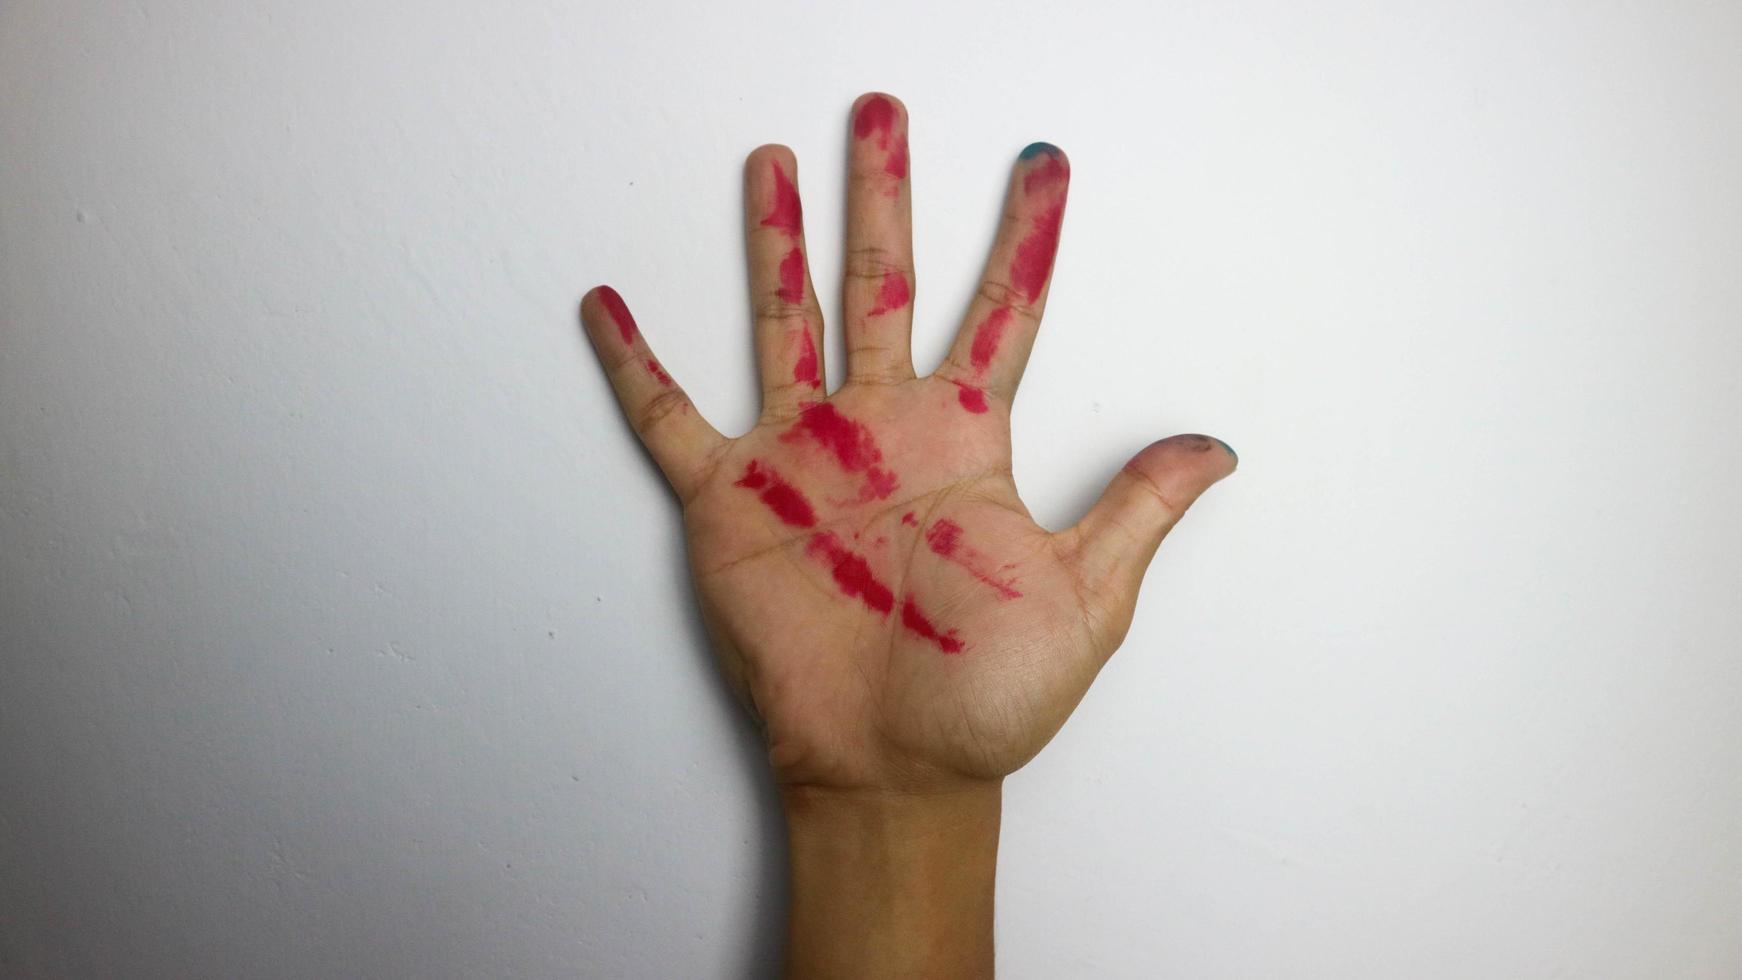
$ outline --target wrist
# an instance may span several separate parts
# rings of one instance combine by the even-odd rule
[[[787,819],[793,907],[789,923],[789,973],[798,978],[908,975],[991,976],[993,891],[1001,807],[1001,779],[918,792],[785,786],[780,795]]]

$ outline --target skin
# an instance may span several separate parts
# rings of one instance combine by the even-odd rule
[[[794,155],[782,145],[761,146],[745,164],[746,231],[763,412],[752,431],[729,439],[710,426],[659,363],[615,291],[598,286],[581,301],[581,318],[628,419],[682,502],[691,571],[723,672],[761,725],[788,821],[793,883],[787,970],[792,977],[991,976],[993,883],[1003,778],[1033,757],[1056,733],[1129,629],[1143,573],[1166,534],[1203,490],[1234,471],[1237,460],[1219,439],[1176,435],[1143,448],[1118,472],[1079,524],[1054,533],[1035,524],[1012,484],[1009,411],[1040,322],[1070,177],[1064,153],[1037,143],[1015,160],[996,241],[952,351],[930,376],[916,377],[909,346],[915,282],[912,257],[906,109],[893,97],[872,93],[858,99],[849,120],[850,179],[843,303],[847,382],[831,393],[821,385],[822,315],[805,258]]]

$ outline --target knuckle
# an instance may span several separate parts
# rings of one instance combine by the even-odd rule
[[[1016,316],[1031,321],[1038,321],[1038,313],[1034,306],[1025,299],[1024,294],[1004,280],[991,277],[981,279],[976,291],[977,297],[996,306],[1009,307]]]
[[[754,306],[753,315],[758,322],[767,323],[783,323],[806,320],[808,312],[806,305],[785,299],[776,292],[772,292],[759,299]]]
[[[636,416],[636,430],[644,434],[652,433],[663,426],[685,407],[688,402],[687,396],[677,389],[673,388],[661,391],[641,407]]]
[[[1163,513],[1165,519],[1170,523],[1178,519],[1183,513],[1185,508],[1174,501],[1156,482],[1151,476],[1135,467],[1124,470],[1133,478],[1136,485]]]
[[[644,356],[641,351],[631,348],[626,348],[622,352],[613,354],[606,361],[606,366],[609,373],[614,374],[621,374],[628,371],[637,366]]]
[[[879,245],[864,245],[849,250],[845,257],[845,275],[850,279],[880,282],[887,273],[895,272],[905,275],[910,281],[913,277],[907,262],[892,250]]]

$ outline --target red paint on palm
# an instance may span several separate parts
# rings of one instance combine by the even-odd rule
[[[954,555],[959,544],[962,530],[958,524],[947,519],[936,521],[926,532],[927,545],[936,553],[947,557]]]
[[[874,499],[884,499],[891,495],[899,486],[899,481],[893,473],[877,467],[872,467],[866,471],[866,483],[861,489],[859,498],[862,502]]]
[[[963,530],[959,524],[947,519],[940,519],[932,524],[925,532],[927,544],[934,553],[963,568],[976,578],[996,591],[1004,599],[1020,598],[1022,594],[1011,583],[996,576],[997,563],[984,554],[962,542]]]
[[[898,487],[899,481],[895,475],[881,467],[882,455],[870,430],[863,425],[837,412],[831,403],[824,402],[807,405],[802,409],[798,420],[780,438],[787,443],[807,438],[827,450],[841,467],[848,472],[864,473],[866,482],[859,493],[862,501],[886,498]]]
[[[904,598],[902,609],[902,622],[906,628],[935,643],[945,653],[960,653],[964,646],[953,628],[940,633],[911,597]]]
[[[877,316],[906,306],[911,299],[911,292],[907,279],[897,270],[886,271],[882,279],[875,307],[869,311],[868,316]]]
[[[769,212],[760,223],[764,226],[773,227],[795,236],[802,232],[802,206],[796,190],[779,163],[775,162],[772,166],[775,189],[775,199]]]
[[[598,291],[600,300],[615,323],[624,344],[628,345],[633,343],[638,333],[638,326],[620,295],[611,286],[600,286]]]
[[[963,408],[972,414],[983,414],[989,411],[989,406],[985,396],[985,391],[981,388],[958,381],[952,381],[958,388],[958,401]]]
[[[786,524],[802,527],[813,527],[816,523],[815,512],[805,495],[772,469],[763,469],[758,460],[751,460],[747,465],[744,475],[733,485],[758,491],[760,500]]]
[[[1018,245],[1010,269],[1011,281],[1030,303],[1035,302],[1045,287],[1057,250],[1063,207],[1062,201],[1045,209],[1033,220],[1034,228]]]
[[[793,376],[795,383],[809,385],[813,390],[819,388],[821,384],[818,353],[806,321],[798,330],[799,353],[793,368]]]
[[[812,536],[806,550],[807,554],[829,566],[834,580],[843,594],[857,598],[870,609],[886,615],[893,607],[893,593],[886,585],[879,581],[864,558],[843,545],[838,537],[831,532],[822,532]]]
[[[901,523],[905,525],[917,525],[917,521],[914,512],[911,511],[904,513],[901,519]]]

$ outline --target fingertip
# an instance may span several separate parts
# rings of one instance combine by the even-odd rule
[[[1032,196],[1037,195],[1043,200],[1049,200],[1062,195],[1069,183],[1071,172],[1069,160],[1062,150],[1050,143],[1036,141],[1020,151],[1016,167],[1024,194]]]
[[[1227,443],[1215,437],[1196,433],[1173,435],[1152,443],[1141,451],[1127,464],[1127,468],[1153,480],[1159,479],[1165,474],[1179,474],[1207,486],[1231,474],[1238,466],[1238,457]]]
[[[581,298],[578,308],[582,316],[586,317],[590,310],[597,310],[601,303],[600,297],[603,291],[612,289],[607,284],[598,284],[586,291]]]
[[[803,222],[802,204],[797,188],[797,160],[790,148],[780,144],[765,144],[752,151],[746,159],[745,180],[747,215],[752,228],[769,228],[796,239],[802,234]]]
[[[746,156],[746,170],[753,175],[765,170],[770,164],[777,163],[783,167],[789,175],[796,173],[796,155],[790,147],[777,143],[759,145]]]
[[[888,122],[905,117],[907,112],[905,105],[899,98],[885,92],[873,91],[861,95],[854,101],[851,111],[851,116],[857,128],[875,128]]]
[[[632,345],[639,333],[638,326],[620,294],[612,286],[601,284],[589,290],[581,299],[579,311],[583,325],[596,324],[601,330],[607,325],[612,326],[625,345]]]
[[[1068,165],[1068,159],[1063,151],[1056,145],[1042,141],[1037,141],[1026,146],[1019,154],[1019,161],[1029,161],[1044,155],[1060,161]]]

